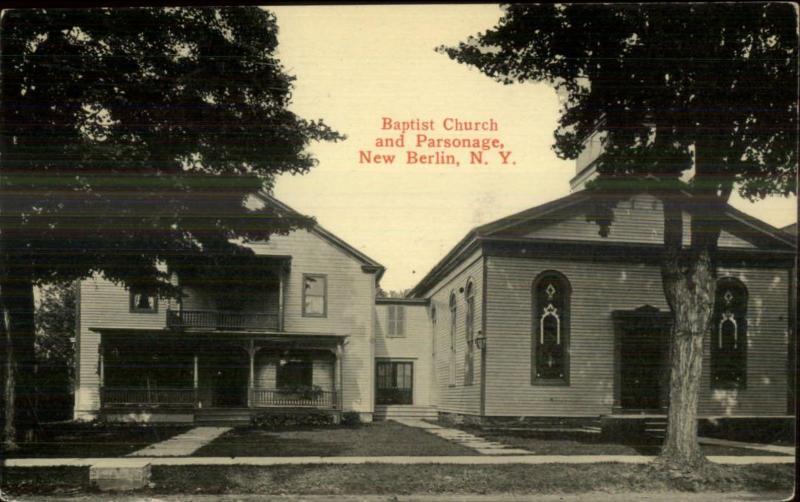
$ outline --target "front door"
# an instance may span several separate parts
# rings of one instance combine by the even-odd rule
[[[248,361],[245,353],[237,347],[221,346],[215,354],[209,356],[211,369],[212,405],[216,407],[247,407]]]
[[[659,410],[662,405],[662,394],[664,390],[664,382],[667,342],[662,330],[636,328],[632,325],[623,335],[621,350],[620,371],[621,384],[620,389],[621,406],[625,409],[650,410]]]

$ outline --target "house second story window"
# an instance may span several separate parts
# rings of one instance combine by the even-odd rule
[[[747,314],[748,293],[743,283],[737,279],[728,277],[720,279],[717,286],[714,315],[711,329],[710,346],[710,363],[712,389],[744,389],[746,385]]]
[[[405,336],[405,308],[401,305],[388,305],[388,336],[393,337],[401,337]]]
[[[311,274],[307,274],[303,276],[303,316],[308,317],[326,317],[327,313],[327,279],[325,275]]]
[[[564,275],[554,271],[548,271],[539,275],[533,283],[533,335],[532,346],[533,350],[532,383],[547,383],[564,384],[568,382],[569,317],[571,286]]]
[[[158,305],[157,296],[147,289],[139,287],[132,287],[130,291],[130,297],[129,302],[130,312],[139,313],[156,313],[158,310]]]

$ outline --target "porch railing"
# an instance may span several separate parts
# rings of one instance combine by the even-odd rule
[[[327,409],[340,409],[341,405],[339,401],[340,395],[335,391],[319,391],[310,393],[300,392],[293,392],[282,389],[275,389],[255,388],[250,390],[250,406],[259,408],[278,407],[303,407]]]
[[[275,331],[279,329],[279,314],[275,313],[208,310],[178,310],[168,309],[167,314],[167,326],[171,329],[183,329],[188,328],[222,330],[264,330]]]
[[[128,406],[169,406],[194,407],[197,400],[196,388],[159,388],[155,389],[139,388],[127,388],[103,387],[101,390],[101,402],[103,407]]]

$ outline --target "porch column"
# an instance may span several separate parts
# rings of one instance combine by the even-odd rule
[[[194,401],[195,407],[200,407],[198,391],[199,389],[199,358],[197,354],[193,354],[193,381]]]
[[[336,349],[336,360],[334,381],[336,389],[336,403],[334,403],[335,407],[341,410],[342,406],[343,383],[342,360],[343,353],[342,344],[338,342]]]
[[[248,389],[247,403],[250,408],[253,404],[252,400],[254,386],[255,374],[255,370],[254,359],[255,351],[254,340],[250,339],[248,351],[249,359]]]
[[[278,312],[278,330],[283,332],[284,328],[284,294],[285,280],[286,272],[282,267],[278,275],[279,280],[279,284],[278,293],[279,293],[278,304],[279,311]]]
[[[104,369],[104,347],[102,343],[98,347],[98,362],[99,384],[100,388],[104,387],[105,374]]]

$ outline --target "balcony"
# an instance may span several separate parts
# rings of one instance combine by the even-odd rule
[[[281,330],[280,321],[280,315],[275,313],[244,311],[202,310],[178,310],[168,309],[167,314],[167,328],[178,330],[191,329],[229,331],[277,331]]]

